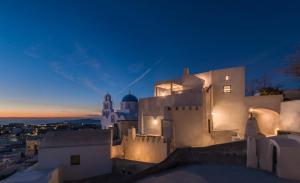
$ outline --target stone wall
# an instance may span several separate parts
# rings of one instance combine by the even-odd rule
[[[211,146],[206,147],[190,148],[184,148],[176,149],[170,156],[160,163],[149,168],[137,174],[121,179],[114,181],[120,183],[128,183],[136,181],[143,178],[169,169],[178,166],[189,164],[193,164],[197,163],[204,164],[222,164],[231,165],[246,166],[246,150],[247,146],[246,141],[239,141],[230,143]]]
[[[124,150],[124,158],[128,160],[138,161],[150,163],[158,163],[164,160],[167,156],[167,143],[163,137],[157,136],[134,136],[136,137],[128,136],[124,136],[122,142],[122,143]]]
[[[120,145],[115,145],[111,146],[111,158],[124,158],[124,149],[122,144]]]
[[[138,173],[151,167],[155,164],[151,163],[148,163],[136,161],[129,160],[123,159],[115,158],[111,160],[113,161],[113,166],[112,170],[114,174],[130,175]]]

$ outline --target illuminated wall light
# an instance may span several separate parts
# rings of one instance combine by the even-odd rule
[[[214,116],[216,115],[216,112],[212,112],[211,115]]]
[[[255,110],[253,108],[249,108],[249,112],[251,113]]]
[[[153,122],[154,126],[155,125],[158,123],[157,119],[154,119]]]
[[[279,132],[280,128],[277,128],[273,131],[275,131],[274,134],[278,135],[278,130]]]

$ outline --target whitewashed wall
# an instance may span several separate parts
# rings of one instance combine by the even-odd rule
[[[40,149],[38,159],[39,157],[39,161],[38,168],[41,169],[47,169],[51,168],[60,167],[61,169],[61,175],[63,180],[78,180],[99,175],[104,174],[111,173],[112,163],[110,157],[110,145],[98,145],[96,146],[76,146],[72,147],[50,148],[44,148]],[[80,155],[80,165],[71,165],[70,160],[70,155]]]
[[[283,102],[281,103],[280,120],[280,129],[286,131],[300,132],[300,100],[293,100],[295,101],[291,101]]]

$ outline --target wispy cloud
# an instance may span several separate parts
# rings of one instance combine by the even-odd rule
[[[103,94],[104,93],[102,89],[96,86],[92,81],[88,79],[84,79],[83,81],[82,79],[82,83],[87,87],[91,89],[99,94]]]
[[[102,62],[97,58],[88,52],[88,49],[83,47],[82,45],[77,42],[75,43],[74,44],[74,52],[69,55],[66,56],[65,59],[75,65],[80,66],[84,65],[94,69],[100,69],[102,65]]]
[[[65,71],[59,63],[54,63],[56,62],[50,64],[52,68],[53,71],[63,77],[63,78],[74,82],[75,80],[74,76],[72,76],[74,75],[70,73]]]
[[[39,46],[37,45],[33,45],[31,46],[27,49],[23,51],[24,54],[32,58],[36,59],[40,58],[40,54],[39,56],[38,51]]]
[[[52,62],[50,65],[53,72],[54,72],[60,76],[64,79],[77,83],[86,87],[99,94],[104,94],[103,90],[99,87],[97,85],[94,80],[89,79],[91,78],[95,78],[93,75],[95,71],[89,69],[89,73],[83,71],[89,68],[94,69],[98,72],[102,69],[102,63],[99,61],[100,60],[88,52],[88,49],[82,46],[78,43],[76,42],[73,46],[74,50],[69,54],[63,55],[58,57],[56,62]],[[110,76],[111,75],[106,72],[100,72],[104,79],[107,79],[103,81],[107,81]],[[102,77],[97,79],[99,80],[103,78]]]
[[[291,41],[292,40],[289,39],[285,40],[276,44],[272,47],[262,52],[251,58],[244,60],[244,61],[243,65],[248,66],[264,63],[262,62],[273,62],[272,56],[273,56],[279,53],[278,52],[291,43]]]
[[[142,63],[132,63],[134,64],[129,64],[129,66],[127,68],[128,73],[131,74],[135,74],[140,72],[145,69],[145,65]]]
[[[62,65],[61,65],[58,63],[52,63],[51,66],[53,71],[59,75],[63,78],[70,81],[79,83],[92,90],[99,94],[103,94],[104,93],[102,89],[97,86],[96,85],[95,83],[88,79],[87,78],[83,79],[77,76],[76,75],[66,71],[66,70],[63,69]]]
[[[120,94],[124,92],[136,84],[149,74],[152,70],[162,62],[162,59],[161,58],[159,59],[155,62],[154,63],[152,66],[152,67],[147,68],[144,72],[135,79],[122,89],[117,93]]]

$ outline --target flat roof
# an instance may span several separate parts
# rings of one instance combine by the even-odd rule
[[[111,130],[85,129],[84,130],[74,131],[63,131],[51,132],[47,133],[45,137],[42,139],[41,143],[40,148],[55,148],[62,147],[79,146],[83,146],[104,145],[109,145],[111,140],[110,131]]]

